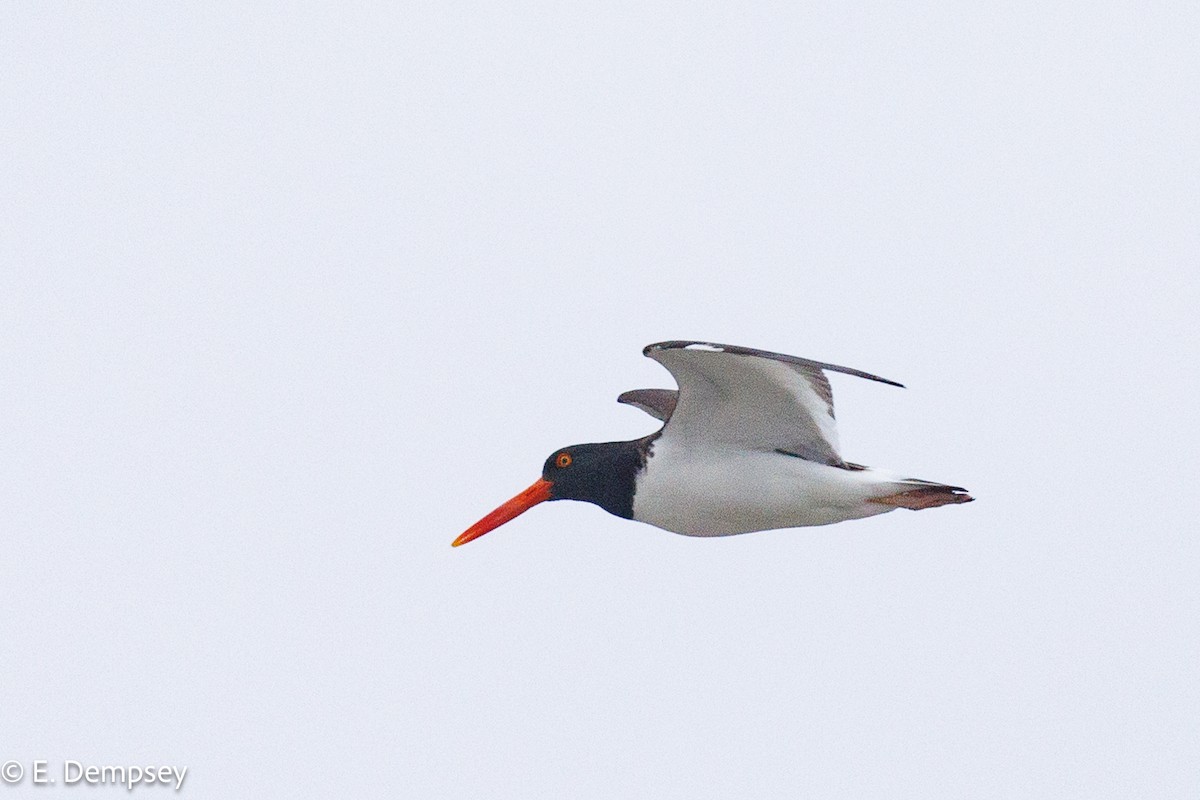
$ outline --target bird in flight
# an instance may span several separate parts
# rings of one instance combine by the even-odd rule
[[[657,433],[631,441],[579,444],[557,449],[544,463],[541,479],[478,521],[452,542],[456,547],[478,538],[542,502],[568,499],[590,502],[615,515],[688,536],[724,536],[771,529],[823,525],[876,515],[900,508],[919,510],[974,500],[962,487],[910,478],[845,461],[840,455],[831,387],[825,372],[838,372],[895,386],[903,385],[859,370],[752,348],[690,341],[669,341],[647,346],[642,352],[662,365],[673,375],[679,390],[641,389],[624,392],[617,400],[641,409],[665,423]]]

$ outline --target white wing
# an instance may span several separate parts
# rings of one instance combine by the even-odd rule
[[[819,463],[842,466],[834,415],[832,391],[824,370],[840,372],[897,386],[902,385],[855,369],[750,348],[698,342],[672,341],[650,345],[642,352],[669,369],[679,386],[678,401],[661,434],[691,448],[711,448],[717,446],[756,450],[777,450]]]

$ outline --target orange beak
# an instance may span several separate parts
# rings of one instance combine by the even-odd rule
[[[496,509],[474,524],[452,542],[454,548],[473,540],[510,521],[539,503],[549,500],[552,486],[551,482],[544,479],[540,479],[531,486]]]

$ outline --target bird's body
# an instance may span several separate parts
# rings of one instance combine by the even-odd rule
[[[832,467],[772,451],[723,452],[698,454],[668,440],[652,441],[644,470],[639,476],[633,506],[633,519],[680,534],[695,536],[723,536],[771,529],[825,525],[891,511],[896,507],[870,502],[871,498],[892,495],[904,490],[896,478],[876,470]]]
[[[457,546],[486,533],[544,500],[571,499],[593,502],[616,515],[689,536],[723,536],[771,529],[823,525],[885,513],[899,507],[916,510],[972,500],[961,487],[902,477],[844,461],[839,453],[831,388],[824,372],[839,372],[898,386],[894,382],[857,370],[761,350],[708,343],[674,341],[649,346],[643,352],[663,364],[676,379],[680,390],[644,389],[623,393],[618,399],[643,410],[665,423],[659,432],[634,441],[574,445],[549,456],[539,481],[471,527],[453,542]]]

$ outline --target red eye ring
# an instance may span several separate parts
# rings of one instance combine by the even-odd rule
[[[565,468],[570,466],[572,462],[572,458],[569,453],[564,452],[557,455],[555,463],[558,468]]]

